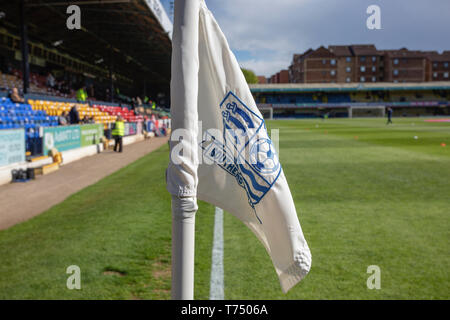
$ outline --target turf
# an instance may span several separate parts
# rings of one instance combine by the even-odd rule
[[[312,252],[313,261],[310,274],[286,295],[281,292],[276,275],[267,254],[251,233],[232,215],[225,215],[225,296],[229,299],[247,298],[252,299],[449,299],[449,273],[450,147],[450,124],[425,123],[422,119],[394,119],[394,125],[387,126],[382,119],[350,119],[341,120],[329,119],[325,121],[316,120],[304,121],[288,120],[267,122],[270,129],[279,129],[280,143],[280,157],[296,206],[304,233]],[[381,290],[369,290],[366,284],[368,276],[367,269],[369,265],[378,265],[381,271]]]
[[[168,162],[168,147],[165,146],[95,184],[75,194],[46,212],[24,223],[0,232],[0,299],[170,299],[171,277],[171,222],[170,197],[165,187],[164,170]],[[210,259],[213,231],[213,206],[204,203],[199,206],[197,217],[196,258],[196,299],[207,299],[209,294]],[[72,265],[80,266],[81,273],[81,290],[69,290],[66,285],[67,280],[71,274],[66,274],[66,268]]]
[[[310,274],[286,295],[282,293],[272,265],[262,246],[246,227],[230,214],[225,213],[225,299],[449,299],[449,261],[450,123],[427,123],[420,119],[394,119],[394,125],[386,126],[384,119],[302,120],[267,121],[269,129],[279,129],[281,161],[295,201],[301,224],[314,258]],[[164,174],[168,159],[168,150],[165,146],[97,183],[75,194],[46,212],[26,222],[0,232],[0,299],[170,299],[171,230],[170,197],[165,189]],[[195,299],[208,299],[214,210],[210,204],[200,203],[197,216],[195,290]],[[77,264],[81,270],[81,290],[68,290],[66,268]],[[369,290],[366,285],[369,265],[378,265],[381,270],[381,290]]]

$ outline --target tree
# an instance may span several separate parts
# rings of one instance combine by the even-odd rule
[[[242,71],[248,84],[254,84],[258,83],[258,79],[254,72],[251,70],[243,68],[241,68]]]

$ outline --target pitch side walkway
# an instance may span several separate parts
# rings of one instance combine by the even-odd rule
[[[23,221],[27,220],[43,212],[62,201],[72,194],[92,184],[113,173],[119,169],[135,161],[160,147],[168,141],[168,137],[161,137],[143,141],[124,146],[124,153],[118,153],[108,150],[96,155],[84,158],[80,160],[61,166],[59,170],[44,176],[38,175],[35,180],[31,180],[25,183],[13,183],[0,186],[0,230],[5,229]]]

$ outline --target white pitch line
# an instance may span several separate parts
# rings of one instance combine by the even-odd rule
[[[216,207],[215,210],[214,235],[213,241],[212,256],[211,274],[210,287],[210,300],[224,300],[224,275],[223,256],[224,252],[223,237],[223,209]]]

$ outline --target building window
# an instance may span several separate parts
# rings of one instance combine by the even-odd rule
[[[361,66],[360,68],[361,72],[365,72],[366,71],[366,67],[365,66]]]
[[[366,60],[366,58],[367,57],[364,56],[360,57],[360,61],[363,62],[367,61]]]
[[[336,70],[331,70],[330,72],[331,76],[335,76],[336,74]]]
[[[445,72],[444,74],[444,78],[449,78],[449,72]]]
[[[326,64],[327,60],[323,59],[322,62],[324,65]]]
[[[336,60],[334,59],[331,60],[331,65],[336,65]]]
[[[437,78],[438,77],[438,73],[436,72],[434,72],[433,75],[434,78]]]
[[[351,82],[351,78],[349,77],[347,77],[346,80],[347,83],[350,83]]]
[[[438,64],[437,63],[433,63],[433,67],[436,68],[437,68]]]
[[[372,77],[372,82],[376,82],[376,77]]]
[[[349,73],[351,72],[351,67],[346,67],[346,72]]]
[[[449,64],[448,62],[445,62],[444,65],[445,68],[448,68]]]
[[[346,62],[351,62],[351,57],[346,57]]]
[[[394,68],[393,73],[396,77],[399,73],[400,72],[396,69],[395,70]]]
[[[376,62],[377,59],[376,56],[373,56],[372,59],[373,62]]]
[[[372,68],[372,72],[376,72],[376,67],[374,65]]]
[[[398,80],[395,80],[392,82],[397,83],[398,83]]]
[[[399,60],[398,59],[394,59],[394,61],[393,61],[395,65],[398,65],[399,64]]]
[[[360,82],[365,82],[365,77],[361,77],[360,80]]]

